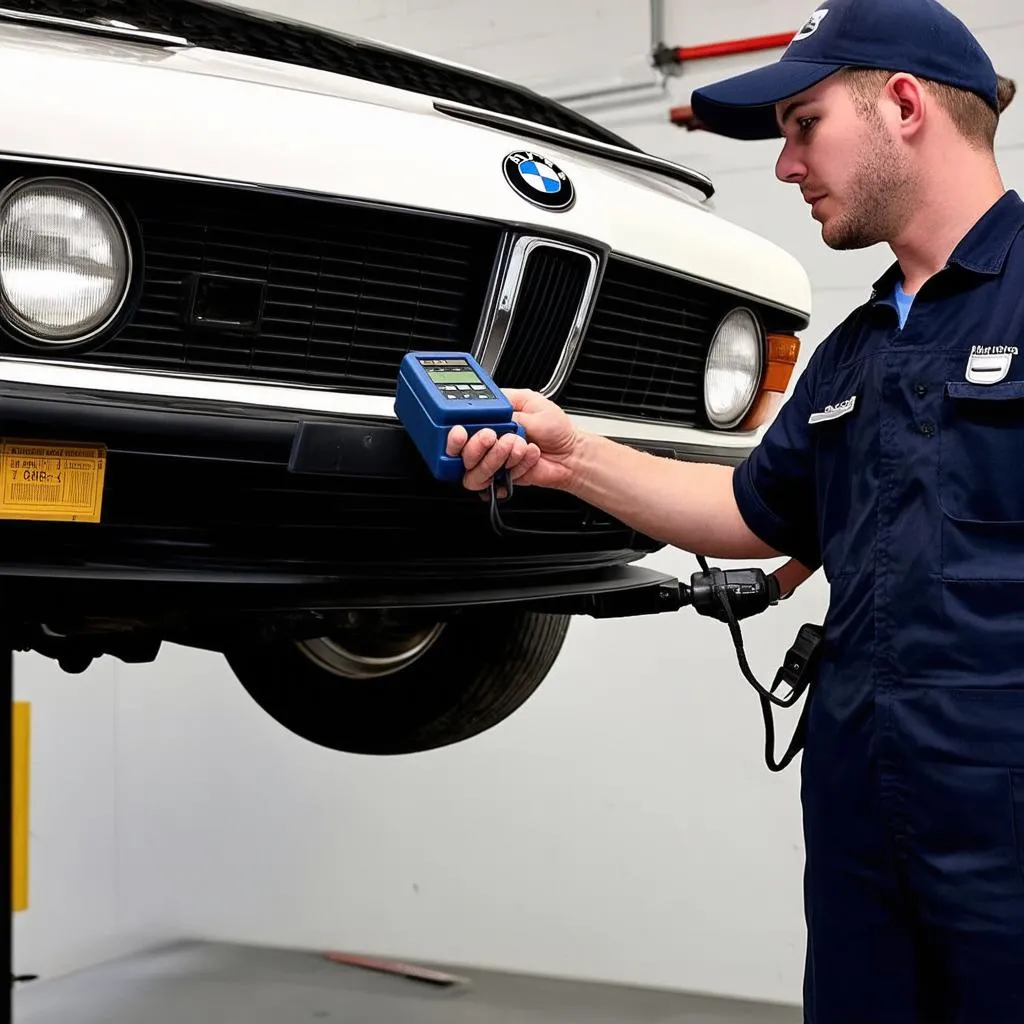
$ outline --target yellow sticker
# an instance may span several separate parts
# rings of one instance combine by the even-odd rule
[[[18,441],[3,439],[0,447],[0,519],[82,522],[96,523],[100,520],[107,453],[105,446],[64,444],[59,442]]]

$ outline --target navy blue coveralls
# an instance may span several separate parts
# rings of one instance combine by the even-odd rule
[[[999,199],[960,243],[944,268],[919,291],[902,330],[892,290],[902,277],[895,263],[875,285],[874,293],[818,347],[762,443],[736,471],[733,488],[743,517],[753,532],[775,549],[823,570],[831,588],[821,666],[810,701],[801,771],[806,854],[805,903],[808,932],[804,1014],[812,1024],[1019,1024],[1024,1021],[1024,235],[1024,203],[1012,190]]]

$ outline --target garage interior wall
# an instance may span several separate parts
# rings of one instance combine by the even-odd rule
[[[685,610],[674,615],[607,621],[575,619],[562,657],[536,696],[507,722],[473,741],[429,754],[376,761],[315,748],[284,731],[252,703],[217,656],[167,646],[153,665],[127,666],[108,658],[76,677],[35,655],[17,656],[15,698],[33,703],[31,904],[15,921],[16,970],[47,977],[177,936],[378,954],[798,1003],[803,949],[798,762],[778,777],[763,766],[760,708],[739,672],[727,628]],[[718,186],[717,212],[778,242],[801,259],[812,277],[815,305],[806,350],[861,300],[891,257],[887,249],[838,254],[826,250],[797,190],[773,178],[778,143],[737,143],[669,125],[668,112],[702,83],[776,58],[777,51],[693,63],[660,89],[648,62],[651,10],[643,0],[525,0],[512,6],[487,0],[265,0],[251,5],[471,64],[563,97],[655,82],[652,88],[573,102],[646,149],[710,173]],[[804,0],[666,0],[663,42],[686,45],[796,30],[812,11]],[[771,676],[801,623],[821,620],[828,592],[819,574],[788,603],[743,625],[751,663],[759,677]],[[975,30],[1003,73],[1024,81],[1024,16],[1015,0],[950,0],[949,6]],[[1008,188],[1022,183],[1024,120],[1020,102],[1006,113],[997,148]],[[687,578],[697,567],[692,556],[665,550],[645,564]],[[780,726],[787,742],[793,717]]]

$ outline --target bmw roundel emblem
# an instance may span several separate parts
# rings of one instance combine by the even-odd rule
[[[526,200],[540,207],[555,211],[564,211],[569,209],[575,201],[575,190],[571,180],[560,168],[548,159],[530,151],[512,152],[505,158],[503,168],[505,178],[513,189]]]

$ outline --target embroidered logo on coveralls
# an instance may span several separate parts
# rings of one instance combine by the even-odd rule
[[[827,405],[824,410],[812,413],[808,420],[809,425],[839,418],[853,411],[856,401],[856,394],[838,403]]]
[[[966,381],[978,384],[993,384],[1002,381],[1008,374],[1013,358],[1019,354],[1016,346],[984,346],[974,345],[971,350],[966,371]]]

